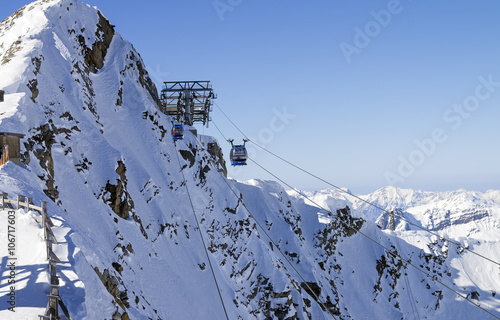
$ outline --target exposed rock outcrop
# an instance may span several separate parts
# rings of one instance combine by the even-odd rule
[[[134,209],[134,203],[130,195],[127,190],[127,186],[126,169],[125,164],[120,160],[117,167],[115,171],[119,175],[119,179],[116,179],[116,184],[112,184],[109,180],[104,188],[103,192],[101,196],[103,200],[113,211],[118,216],[123,219],[128,219],[131,215]]]

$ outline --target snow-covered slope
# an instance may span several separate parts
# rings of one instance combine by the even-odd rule
[[[0,222],[2,229],[0,236],[0,247],[5,250],[2,255],[2,273],[0,285],[0,294],[5,305],[0,312],[0,319],[15,319],[11,315],[15,314],[21,319],[36,319],[39,314],[43,314],[47,300],[45,292],[49,290],[48,277],[46,266],[45,244],[43,240],[43,231],[36,222],[32,212],[26,213],[22,210],[1,210],[0,215]],[[22,306],[15,313],[7,308],[15,305]],[[12,255],[5,255],[8,247]],[[8,243],[14,244],[9,248]]]
[[[385,187],[367,195],[360,195],[356,198],[338,190],[325,190],[307,194],[312,200],[323,207],[335,210],[337,203],[345,203],[354,209],[355,213],[365,218],[377,222],[382,228],[387,228],[388,214],[383,212],[378,208],[382,208],[388,211],[395,210],[396,214],[396,228],[402,230],[419,229],[417,226],[434,231],[439,231],[450,234],[450,237],[462,237],[482,239],[495,241],[499,239],[500,235],[497,231],[500,221],[500,199],[498,190],[490,190],[484,193],[473,191],[460,190],[448,192],[428,192],[392,187]],[[297,196],[295,192],[289,190],[289,194]],[[405,219],[397,219],[400,215]],[[372,206],[368,202],[377,206]]]
[[[434,263],[434,267],[428,267],[425,263],[420,265],[423,271],[428,271],[433,276],[446,274],[454,280],[452,288],[483,306],[491,307],[498,306],[500,302],[496,297],[500,287],[498,265],[466,250],[463,247],[497,262],[499,261],[500,239],[500,204],[497,190],[490,190],[484,193],[472,191],[460,190],[448,192],[428,192],[392,187],[384,187],[371,194],[352,196],[350,191],[326,190],[304,193],[310,200],[306,199],[295,191],[286,192],[298,201],[305,201],[329,210],[336,210],[339,204],[346,204],[353,210],[352,215],[374,222],[388,235],[396,237],[405,243],[420,249],[407,256],[413,261],[414,254],[425,258],[426,263]],[[412,308],[413,317],[418,318],[422,316],[417,305]],[[329,221],[325,216],[325,211],[317,209],[320,220]],[[395,211],[392,232],[389,211]],[[438,319],[452,319],[451,313],[445,313]],[[440,237],[453,240],[461,246],[453,245]],[[476,318],[486,319],[494,316],[480,315]],[[435,253],[434,257],[426,256],[430,253]],[[484,302],[484,293],[489,293]],[[479,287],[483,290],[474,290]]]
[[[316,207],[288,195],[279,184],[268,181],[239,182],[224,177],[223,162],[206,152],[205,146],[210,137],[197,137],[189,132],[175,144],[170,137],[171,120],[157,110],[157,94],[140,57],[131,44],[122,38],[98,10],[76,0],[39,0],[25,7],[0,24],[0,87],[6,91],[6,101],[0,104],[0,131],[23,133],[23,167],[8,163],[0,169],[0,191],[33,197],[35,202],[49,201],[48,211],[55,223],[54,231],[60,243],[55,251],[60,259],[61,297],[74,319],[225,319],[224,310],[219,298],[219,290],[229,319],[411,319],[418,312],[419,318],[440,319],[465,319],[486,317],[484,313],[402,262],[360,234],[357,229],[420,266],[437,279],[465,294],[477,292],[484,307],[500,315],[500,306],[491,288],[500,283],[491,266],[492,275],[474,279],[474,266],[479,260],[467,253],[448,248],[446,244],[414,230],[411,238],[402,240],[397,233],[383,233],[372,220],[351,215],[345,198],[328,203],[335,215],[329,224],[319,223]],[[25,258],[26,276],[31,279],[22,290],[38,293],[16,306],[18,312],[41,312],[44,308],[39,293],[47,294],[46,271],[40,265],[40,238],[30,213],[19,212],[19,232],[27,236],[19,242],[34,243],[29,250],[18,255],[33,255],[33,259]],[[500,260],[497,244],[489,243],[482,249]],[[0,304],[0,315],[15,318]],[[204,246],[207,250],[218,285],[217,289]],[[498,193],[492,192],[488,201],[497,201]],[[6,299],[6,289],[1,287],[0,300]],[[6,284],[3,272],[0,286]]]

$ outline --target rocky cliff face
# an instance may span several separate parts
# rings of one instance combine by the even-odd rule
[[[26,134],[23,148],[24,166],[7,165],[0,169],[0,191],[30,195],[36,201],[49,200],[49,212],[57,223],[55,231],[61,243],[57,253],[63,262],[61,269],[61,295],[74,319],[220,319],[225,317],[214,278],[230,319],[396,319],[412,317],[416,303],[421,317],[440,318],[445,314],[461,319],[477,316],[478,311],[390,253],[397,252],[448,285],[462,280],[462,273],[469,275],[470,269],[455,266],[465,253],[453,251],[444,243],[420,234],[404,242],[394,234],[383,233],[372,221],[352,214],[346,202],[338,202],[324,225],[318,221],[318,209],[290,196],[277,183],[266,181],[237,182],[225,177],[225,165],[214,139],[186,133],[184,140],[174,143],[169,135],[171,120],[158,110],[158,96],[141,59],[131,44],[124,40],[98,10],[76,0],[40,0],[26,6],[0,24],[0,74],[0,86],[7,92],[0,116],[0,129]],[[475,291],[490,302],[492,293],[482,284]],[[389,251],[384,250],[363,236],[361,232],[381,242]],[[472,291],[472,286],[462,282],[463,291]]]

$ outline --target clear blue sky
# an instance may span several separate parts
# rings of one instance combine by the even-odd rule
[[[367,193],[388,184],[417,189],[436,191],[463,188],[481,191],[500,188],[500,83],[500,21],[500,2],[494,0],[478,1],[353,1],[325,0],[309,1],[219,0],[172,0],[168,1],[86,0],[89,4],[98,6],[122,36],[131,42],[141,54],[156,83],[174,80],[211,80],[218,95],[217,103],[248,136],[253,137],[272,151],[340,186],[349,187],[354,193]],[[297,188],[311,190],[327,188],[324,184],[305,175],[262,152],[256,152],[256,160]],[[260,169],[251,163],[239,171],[230,170],[230,175],[241,180],[253,178],[271,179]],[[211,116],[226,136],[241,140],[242,136],[216,109]],[[1,18],[5,18],[28,1],[12,0],[2,4]],[[222,138],[212,124],[209,129],[199,127],[199,132]],[[285,126],[275,113],[285,110],[296,118],[285,117]]]

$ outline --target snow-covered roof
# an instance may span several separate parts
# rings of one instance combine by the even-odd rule
[[[22,138],[26,135],[18,133],[6,132],[0,132],[0,135],[9,136],[16,136],[20,138]]]

